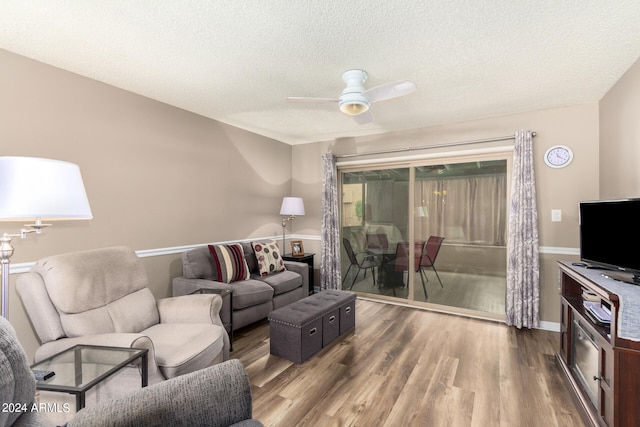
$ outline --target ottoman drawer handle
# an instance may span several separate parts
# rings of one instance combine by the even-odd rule
[[[329,323],[333,323],[335,320],[335,315],[333,315],[329,317]]]
[[[315,328],[313,328],[309,331],[309,335],[311,336],[316,334],[317,330],[317,328],[313,327]]]
[[[345,308],[345,313],[347,314],[351,312],[351,308],[350,306]]]

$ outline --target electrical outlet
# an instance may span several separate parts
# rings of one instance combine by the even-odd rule
[[[551,211],[551,218],[552,222],[561,222],[562,220],[562,211],[558,209],[556,209]]]

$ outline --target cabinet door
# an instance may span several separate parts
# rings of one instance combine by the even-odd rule
[[[613,383],[614,373],[613,369],[614,365],[614,352],[612,347],[607,343],[600,343],[600,347],[599,364],[600,364],[599,375],[600,394],[599,399],[599,414],[608,426],[613,426],[614,416],[614,400]]]
[[[616,426],[640,426],[640,410],[640,381],[638,381],[640,370],[640,351],[625,349],[614,348],[612,358],[613,381],[611,385],[615,395],[614,410]]]
[[[570,308],[569,304],[562,297],[561,299],[560,338],[560,352],[561,356],[566,364],[570,366],[570,348],[571,314],[572,310]]]

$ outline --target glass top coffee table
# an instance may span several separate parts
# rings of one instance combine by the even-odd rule
[[[148,383],[148,349],[143,349],[82,345],[77,345],[31,366],[31,370],[41,370],[52,371],[56,374],[45,380],[36,381],[36,389],[74,394],[76,398],[76,410],[82,409],[85,405],[85,395],[87,391],[99,383],[120,370],[137,359],[141,358],[141,367],[142,387],[146,387]]]

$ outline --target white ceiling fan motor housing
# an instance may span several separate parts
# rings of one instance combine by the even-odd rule
[[[346,85],[345,89],[343,90],[339,99],[339,107],[342,112],[353,116],[361,114],[367,111],[370,105],[369,100],[364,96],[362,94],[365,90],[363,85],[369,75],[363,70],[356,69],[346,71],[342,77]]]

